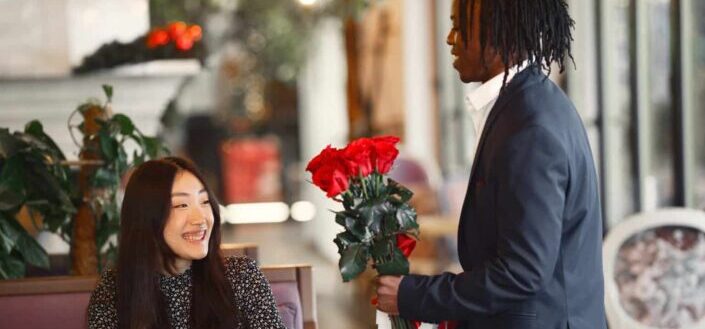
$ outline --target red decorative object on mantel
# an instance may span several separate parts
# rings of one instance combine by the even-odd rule
[[[148,48],[152,49],[165,46],[172,42],[177,50],[183,51],[187,51],[193,48],[194,43],[202,39],[202,30],[200,26],[195,24],[190,26],[183,22],[178,21],[169,24],[169,25],[151,30],[146,39],[146,44]]]

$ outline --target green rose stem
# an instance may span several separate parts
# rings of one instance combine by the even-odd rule
[[[365,199],[369,199],[368,198],[365,179],[362,175],[360,175],[360,179],[362,186],[363,196],[364,194]]]

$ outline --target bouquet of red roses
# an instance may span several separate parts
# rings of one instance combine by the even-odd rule
[[[415,210],[407,204],[414,193],[389,178],[385,178],[398,154],[396,145],[399,141],[397,137],[387,136],[357,139],[341,150],[328,146],[308,164],[306,170],[312,173],[313,183],[327,193],[328,197],[342,203],[344,210],[335,212],[335,221],[346,229],[334,239],[340,255],[339,267],[344,281],[350,281],[364,271],[369,263],[381,275],[405,275],[409,273],[409,263],[407,258],[415,246],[418,229]],[[393,328],[417,328],[413,323],[395,316],[391,318]]]

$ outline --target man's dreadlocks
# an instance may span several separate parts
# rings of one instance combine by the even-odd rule
[[[467,46],[469,37],[468,25],[473,26],[473,14],[468,18],[468,13],[473,13],[476,5],[481,1],[480,43],[483,54],[488,44],[498,52],[505,67],[505,84],[509,68],[514,64],[527,60],[530,65],[539,65],[550,73],[550,64],[555,62],[562,73],[565,68],[565,60],[567,55],[574,63],[571,51],[572,36],[571,31],[575,23],[568,13],[568,6],[565,0],[459,0],[459,12],[461,36]]]

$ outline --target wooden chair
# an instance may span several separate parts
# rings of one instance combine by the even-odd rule
[[[258,255],[258,248],[256,244],[252,243],[221,243],[221,251],[224,257],[233,256],[246,256],[251,259],[259,262]]]
[[[271,286],[279,307],[282,318],[285,323],[289,322],[286,318],[288,315],[286,310],[282,310],[282,305],[286,303],[291,303],[294,307],[298,304],[300,309],[292,309],[297,314],[302,315],[301,320],[296,316],[292,322],[297,323],[303,323],[303,329],[317,329],[317,322],[315,293],[313,285],[312,271],[312,267],[308,265],[279,265],[277,266],[266,266],[261,269]],[[299,304],[294,300],[294,298],[298,298]],[[293,327],[298,329],[298,324]]]

